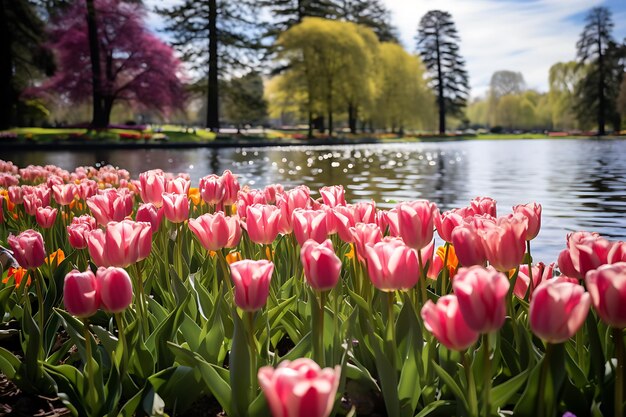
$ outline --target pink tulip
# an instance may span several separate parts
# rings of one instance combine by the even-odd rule
[[[575,334],[582,326],[588,313],[591,302],[590,296],[582,286],[555,278],[544,282],[536,288],[530,303],[529,314],[529,322],[532,332],[543,340],[553,344],[565,342]]]
[[[610,265],[604,265],[595,270],[589,271],[586,276],[585,281],[587,289],[590,295],[592,304],[602,320],[610,326],[621,329],[626,328],[626,262],[620,262]]]
[[[294,233],[297,241],[301,246],[307,239],[313,239],[319,243],[323,242],[328,237],[328,233],[326,217],[327,214],[323,211],[312,210],[296,209],[292,215],[292,221]]]
[[[263,191],[264,193],[267,204],[275,204],[277,200],[277,196],[284,193],[284,189],[283,185],[279,184],[270,184],[265,187]]]
[[[350,228],[355,226],[356,222],[354,218],[354,213],[351,207],[345,206],[335,206],[328,215],[334,217],[334,222],[339,238],[343,241],[347,243],[352,243],[353,239]]]
[[[163,193],[162,195],[164,215],[171,223],[179,223],[183,222],[189,218],[189,209],[190,205],[188,196],[185,194]]]
[[[318,243],[313,240],[307,240],[302,246],[300,254],[301,259],[304,269],[304,274],[309,285],[316,290],[323,291],[329,290],[335,287],[340,277],[342,262],[335,254],[332,242],[327,239],[322,243]]]
[[[43,201],[35,194],[29,194],[23,196],[23,201],[24,209],[27,214],[31,216],[35,216],[38,208],[45,207]]]
[[[88,251],[93,262],[98,266],[102,266],[107,267],[112,266],[125,268],[149,256],[152,242],[152,233],[150,223],[144,222],[136,222],[129,220],[125,220],[121,222],[112,222],[108,223],[105,230],[97,229],[88,233],[87,238]]]
[[[244,311],[256,311],[262,308],[265,304],[269,294],[270,282],[274,266],[272,262],[265,260],[254,261],[246,259],[230,264],[231,277],[234,283],[235,291],[235,304]]]
[[[301,185],[281,195],[277,196],[277,205],[281,211],[281,219],[279,229],[279,233],[286,234],[292,233],[293,229],[292,221],[294,209],[310,209],[311,205],[310,192],[308,187]]]
[[[389,236],[396,237],[400,237],[399,225],[399,221],[398,212],[396,208],[388,210],[386,214],[389,231]]]
[[[262,367],[258,372],[258,378],[259,384],[267,399],[273,417],[328,417],[332,411],[340,379],[340,366],[321,369],[312,359],[302,358],[292,362],[286,361],[281,362],[276,369],[269,366]]]
[[[132,213],[133,205],[133,194],[127,189],[108,189],[102,191],[98,194],[87,199],[87,205],[99,224],[103,226],[112,221],[118,222],[123,220]]]
[[[29,229],[15,236],[11,233],[8,237],[7,240],[13,252],[13,256],[21,267],[27,269],[36,269],[44,263],[46,256],[46,252],[42,235],[39,232]]]
[[[491,267],[485,268],[478,266],[459,269],[453,281],[453,288],[458,300],[461,311],[469,327],[478,333],[487,333],[498,330],[504,324],[506,313],[506,298],[510,285],[507,277]]]
[[[428,278],[436,281],[438,278],[439,274],[443,268],[443,262],[442,258],[438,256],[434,256],[431,260],[429,267],[426,273],[426,277]]]
[[[493,217],[497,217],[496,210],[496,201],[489,197],[475,197],[470,203],[470,207],[472,212],[476,215],[488,214]]]
[[[245,217],[247,211],[247,207],[256,204],[266,204],[265,195],[263,191],[256,189],[249,189],[245,186],[243,190],[239,190],[237,200],[236,202],[237,212],[240,216]]]
[[[542,206],[537,203],[529,203],[524,205],[518,205],[513,207],[513,212],[522,214],[527,218],[528,222],[527,221],[528,227],[526,235],[526,240],[529,241],[535,238],[538,234],[541,226],[541,222]]]
[[[14,204],[18,205],[23,204],[23,197],[22,188],[19,186],[12,186],[8,187],[8,196],[10,201]]]
[[[37,223],[40,227],[46,229],[51,228],[54,224],[57,214],[57,209],[50,207],[38,207],[35,215]]]
[[[400,239],[394,238],[385,238],[387,239],[373,245],[365,245],[367,268],[370,279],[375,287],[382,291],[408,290],[416,284],[419,278],[417,252],[403,243]]]
[[[141,198],[144,203],[152,203],[157,207],[162,207],[162,195],[166,190],[166,177],[162,170],[151,170],[142,173],[139,175],[140,187],[140,194]]]
[[[135,220],[139,222],[147,222],[151,224],[152,233],[156,233],[158,231],[163,218],[163,214],[164,210],[163,207],[158,208],[152,203],[145,203],[140,205],[137,211]]]
[[[535,288],[542,282],[553,278],[555,263],[551,263],[546,267],[544,263],[540,262],[532,267],[532,280],[533,284],[528,298],[531,299]],[[530,279],[528,271],[528,264],[519,265],[519,270],[514,289],[514,295],[523,300],[530,286]]]
[[[376,223],[376,207],[374,201],[370,202],[360,202],[352,205],[354,216],[355,223]]]
[[[365,262],[366,256],[366,246],[375,244],[382,241],[383,237],[380,228],[375,224],[357,223],[355,226],[350,228],[350,232],[352,236],[352,240],[359,261]]]
[[[98,182],[88,179],[84,179],[77,186],[80,199],[85,200],[97,194],[98,188]]]
[[[339,185],[337,186],[332,186],[322,187],[319,191],[323,201],[326,205],[332,208],[339,206],[346,206],[345,193],[343,186]]]
[[[73,270],[65,276],[63,294],[64,292],[63,300],[65,308],[72,315],[83,318],[93,315],[100,308],[100,297],[98,289],[98,283],[93,273],[89,269],[82,273],[77,270]]]
[[[83,215],[78,217],[74,217],[71,224],[67,226],[68,239],[71,246],[76,249],[83,249],[87,247],[87,237],[88,233],[97,228],[97,224],[96,219],[88,215]]]
[[[223,205],[230,205],[234,204],[237,200],[237,196],[240,189],[240,185],[237,180],[236,176],[232,174],[232,172],[226,169],[221,176],[221,180],[224,190]]]
[[[443,213],[434,217],[435,226],[439,235],[443,240],[447,242],[452,243],[452,232],[455,228],[464,224],[464,217],[455,210],[451,210]]]
[[[437,215],[437,208],[435,204],[425,200],[416,201],[397,204],[399,230],[400,236],[407,245],[414,249],[419,250],[426,246],[433,240],[434,226],[434,216]]]
[[[96,276],[102,307],[104,311],[111,313],[117,313],[126,309],[132,303],[133,290],[131,280],[127,272],[123,268],[109,267],[110,268],[99,267]]]
[[[190,186],[190,180],[186,178],[178,177],[165,182],[166,184],[166,191],[167,193],[188,195]]]
[[[223,248],[227,245],[229,238],[229,226],[223,212],[218,212],[214,214],[205,214],[200,216],[196,219],[189,219],[189,227],[196,236],[204,248],[208,251],[216,251]]]
[[[228,240],[224,248],[232,248],[236,247],[239,243],[242,234],[242,230],[241,223],[239,216],[235,215],[233,216],[229,216],[225,218],[228,226]]]
[[[267,245],[272,243],[276,238],[278,234],[278,228],[280,217],[280,209],[274,205],[255,204],[247,207],[246,214],[246,229],[251,241],[259,244],[263,244]]]
[[[492,266],[500,271],[505,272],[516,267],[522,263],[526,249],[526,244],[525,240],[527,227],[527,219],[523,216],[519,214],[513,214],[513,216],[498,218],[496,225],[487,228],[478,232],[482,236],[486,256]]]
[[[587,272],[608,263],[609,252],[611,251],[612,245],[609,241],[601,237],[597,233],[579,232],[568,234],[567,241],[567,248],[560,253],[558,259],[559,269],[563,274],[583,280]]]
[[[64,206],[69,205],[74,199],[78,194],[78,189],[74,183],[54,185],[53,184],[52,189],[55,200],[59,205]]]
[[[199,186],[199,190],[202,198],[206,203],[211,205],[215,205],[221,202],[224,196],[224,188],[220,177],[214,174],[211,174],[200,179]]]
[[[484,265],[487,260],[483,242],[483,238],[479,234],[477,228],[471,223],[464,223],[459,226],[454,228],[451,234],[451,240],[460,263],[462,265],[467,267],[475,265]]]
[[[421,314],[425,328],[429,331],[447,348],[451,350],[462,351],[474,344],[478,340],[479,333],[471,329],[466,322],[462,313],[459,307],[459,302],[456,295],[449,294],[439,298],[436,304],[429,300],[422,306]]]
[[[55,185],[63,185],[65,182],[63,178],[62,177],[55,174],[50,174],[45,183],[48,187],[48,188],[52,188]]]
[[[626,262],[626,242],[620,241],[617,242],[613,242],[607,256],[607,263],[610,264],[621,262]]]

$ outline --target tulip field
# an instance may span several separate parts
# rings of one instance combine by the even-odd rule
[[[80,167],[71,172],[52,166],[19,166],[0,160],[0,312],[0,373],[23,394],[58,398],[73,416],[157,416],[222,415],[242,417],[412,416],[624,416],[624,328],[626,324],[626,244],[585,230],[563,235],[563,249],[557,259],[534,259],[533,240],[541,231],[541,204],[521,201],[516,207],[500,207],[490,197],[475,197],[467,206],[443,212],[428,200],[401,201],[392,210],[377,209],[375,201],[347,203],[341,185],[310,190],[303,184],[287,191],[279,183],[260,190],[240,185],[235,174],[209,175],[192,185],[188,175],[152,170],[133,178],[126,170],[112,167]],[[200,410],[209,403],[214,411]]]

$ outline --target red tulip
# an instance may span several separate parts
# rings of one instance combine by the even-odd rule
[[[270,366],[262,367],[258,372],[258,378],[259,384],[267,399],[273,417],[328,417],[332,411],[340,379],[340,367],[321,369],[312,359],[302,358],[292,362],[286,361],[281,362],[275,370]]]
[[[429,331],[447,348],[451,350],[462,351],[474,344],[478,340],[479,333],[471,329],[466,322],[460,309],[458,300],[456,295],[450,295],[441,296],[435,305],[431,300],[427,301],[422,308],[421,313],[425,328]]]
[[[214,214],[205,214],[200,216],[196,219],[189,219],[189,227],[196,236],[204,248],[208,251],[216,251],[223,248],[228,244],[229,238],[229,226],[223,212],[218,212]]]
[[[93,315],[100,308],[100,299],[97,280],[93,273],[89,270],[81,273],[77,270],[73,270],[65,276],[63,294],[64,292],[63,300],[65,308],[69,313],[75,316],[84,318]]]
[[[327,239],[322,243],[318,243],[313,240],[307,240],[302,246],[300,254],[301,259],[304,269],[304,274],[309,285],[316,290],[324,291],[329,290],[335,287],[340,277],[342,262],[335,254],[332,242]]]
[[[498,330],[504,324],[506,313],[506,298],[510,285],[507,277],[493,268],[484,268],[480,266],[475,266],[468,268],[460,268],[453,281],[453,288],[458,300],[461,311],[469,327],[478,333],[487,333]]]
[[[15,236],[11,233],[8,237],[7,240],[13,252],[13,256],[22,268],[29,269],[34,269],[40,266],[44,263],[46,256],[46,252],[42,235],[39,232],[29,229]]]
[[[370,279],[375,287],[382,291],[407,290],[415,286],[419,278],[417,252],[413,249],[404,244],[402,240],[395,238],[385,238],[387,239],[373,245],[366,245],[365,249],[366,253],[367,267]]]
[[[53,226],[57,216],[57,209],[50,207],[38,207],[35,216],[38,225],[43,228],[47,229]]]
[[[435,204],[425,200],[416,201],[397,204],[399,230],[400,236],[407,245],[414,249],[419,250],[426,246],[433,240],[434,226],[434,216],[437,215],[437,208]]]
[[[550,343],[561,343],[566,341],[574,335],[582,326],[588,313],[591,301],[590,296],[581,285],[576,284],[556,278],[544,282],[536,288],[530,303],[529,314],[529,324],[533,333],[542,339]]]
[[[623,329],[626,325],[626,262],[619,262],[614,264],[601,266],[596,270],[589,271],[586,276],[585,281],[587,289],[590,295],[592,304],[602,320],[612,327]]]
[[[190,205],[188,196],[186,194],[164,193],[162,194],[164,215],[171,223],[179,223],[183,222],[189,218],[189,209]]]
[[[151,229],[154,234],[158,231],[163,218],[164,207],[158,208],[152,203],[145,203],[140,205],[137,211],[135,220],[139,222],[147,222],[151,224]]]
[[[255,311],[261,309],[266,303],[269,292],[270,282],[274,266],[272,262],[265,260],[254,261],[245,259],[230,264],[231,277],[234,283],[235,291],[235,304],[244,311]]]
[[[246,229],[251,241],[260,244],[271,244],[276,238],[278,234],[278,229],[280,217],[280,209],[274,205],[255,204],[246,208]]]
[[[221,202],[224,196],[225,191],[220,177],[214,174],[211,174],[200,179],[199,186],[199,190],[202,198],[206,203],[211,205],[215,205]]]
[[[616,242],[613,242],[607,256],[607,263],[611,264],[621,262],[626,262],[626,242],[620,241]]]
[[[98,288],[103,310],[112,313],[117,313],[126,309],[132,303],[133,290],[131,280],[127,272],[123,268],[110,267],[108,268],[100,267],[97,272],[96,277],[98,284]]]
[[[525,239],[528,241],[534,239],[538,234],[541,226],[541,222],[542,206],[537,203],[531,203],[523,205],[518,205],[513,207],[513,213],[519,213],[526,217],[528,226]]]

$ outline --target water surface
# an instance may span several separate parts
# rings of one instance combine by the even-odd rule
[[[536,260],[553,261],[564,246],[567,232],[579,230],[595,231],[612,239],[626,240],[626,140],[603,141],[590,139],[586,140],[526,140],[478,141],[316,147],[290,147],[229,149],[157,150],[55,151],[12,152],[0,151],[0,159],[11,160],[21,167],[31,164],[54,164],[71,171],[77,166],[109,163],[129,170],[133,176],[144,170],[158,168],[174,172],[189,172],[195,185],[200,177],[228,169],[239,175],[241,182],[257,189],[273,183],[282,183],[286,189],[304,183],[314,191],[325,185],[342,184],[346,189],[346,197],[352,201],[374,200],[382,207],[392,207],[395,201],[425,198],[435,202],[443,210],[466,205],[475,196],[489,196],[498,200],[498,214],[507,214],[515,204],[537,201],[543,205],[543,227],[533,246]]]

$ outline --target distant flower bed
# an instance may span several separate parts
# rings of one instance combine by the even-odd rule
[[[322,187],[316,200],[304,184],[288,191],[278,183],[259,190],[241,186],[231,171],[205,177],[193,188],[188,175],[148,171],[133,179],[125,169],[81,167],[69,172],[54,166],[19,168],[10,162],[0,161],[0,240],[5,249],[1,254],[0,306],[4,313],[2,326],[19,330],[2,336],[16,348],[0,347],[0,371],[24,391],[59,396],[74,415],[87,416],[181,413],[207,396],[229,416],[272,416],[386,415],[390,416],[465,415],[623,415],[624,365],[624,331],[626,316],[626,244],[584,231],[568,234],[558,260],[533,260],[530,244],[541,230],[541,204],[520,204],[504,215],[491,197],[476,197],[468,206],[441,213],[435,203],[424,200],[401,202],[392,210],[381,210],[372,202],[347,203],[342,186]]]

